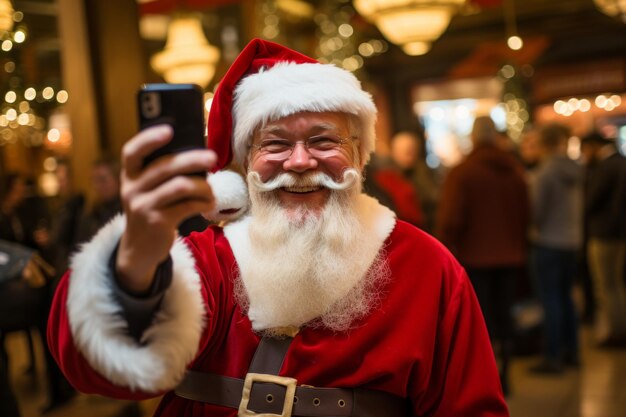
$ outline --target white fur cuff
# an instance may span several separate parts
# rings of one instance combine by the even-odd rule
[[[193,257],[186,245],[180,240],[176,241],[170,253],[173,260],[173,278],[171,286],[165,293],[160,308],[151,325],[144,333],[140,344],[128,334],[121,307],[114,298],[111,286],[113,280],[108,262],[124,230],[126,222],[124,217],[120,215],[99,231],[97,235],[74,256],[71,262],[71,271],[67,304],[68,316],[73,337],[78,348],[93,368],[116,385],[128,387],[133,390],[156,393],[174,388],[182,378],[187,366],[196,355],[204,324],[205,310],[200,287],[200,277],[196,271]]]
[[[206,220],[217,222],[224,221],[232,221],[242,216],[248,210],[248,193],[247,186],[242,176],[233,171],[225,170],[221,170],[207,176],[207,180],[211,187],[215,200],[215,207],[209,212],[202,214]]]

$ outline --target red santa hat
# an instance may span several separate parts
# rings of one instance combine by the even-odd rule
[[[207,146],[216,152],[218,160],[214,171],[220,171],[233,160],[243,167],[249,151],[254,131],[265,123],[300,112],[341,112],[353,115],[358,122],[360,133],[360,161],[366,164],[375,145],[375,131],[376,109],[370,95],[361,88],[361,84],[351,72],[329,64],[322,64],[315,60],[281,45],[255,38],[243,50],[220,82],[213,99],[209,115],[207,130]],[[217,172],[211,177],[217,204],[217,214],[206,216],[212,220],[223,220],[220,212],[237,212],[239,216],[244,212],[243,201],[247,204],[247,194],[243,182],[229,176],[224,178]],[[226,180],[229,184],[219,187],[222,191],[215,193],[216,184]]]

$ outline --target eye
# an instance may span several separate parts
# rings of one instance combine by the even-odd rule
[[[286,151],[291,149],[292,145],[291,143],[285,140],[279,139],[269,139],[261,142],[259,147],[262,151],[270,153],[278,153]]]
[[[311,138],[307,141],[308,147],[314,149],[325,150],[337,148],[341,143],[341,139],[331,136],[317,136]]]

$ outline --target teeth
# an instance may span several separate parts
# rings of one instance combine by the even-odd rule
[[[319,189],[319,187],[287,187],[283,188],[288,192],[295,193],[307,193],[313,191],[315,191]]]

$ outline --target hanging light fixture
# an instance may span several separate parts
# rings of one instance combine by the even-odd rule
[[[437,39],[446,30],[453,15],[465,4],[467,0],[354,0],[354,6],[361,15],[375,24],[384,36],[391,42],[400,46],[408,55],[421,55],[427,53],[431,47],[431,43]]]
[[[206,88],[214,75],[216,65],[220,57],[219,49],[214,46],[210,45],[204,34],[199,18],[194,15],[187,14],[174,17],[169,25],[166,43],[164,50],[154,55],[151,60],[151,64],[154,70],[163,76],[168,83],[194,83]]]
[[[626,25],[626,0],[593,0],[599,10],[605,14],[612,17],[619,17]]]
[[[6,32],[10,31],[13,27],[14,22],[13,18],[14,10],[10,0],[0,0],[0,32]]]

